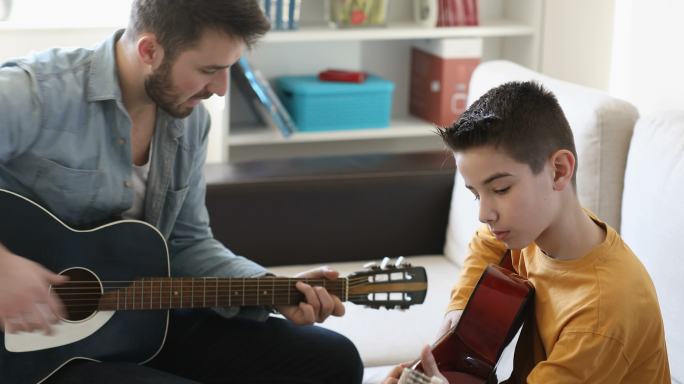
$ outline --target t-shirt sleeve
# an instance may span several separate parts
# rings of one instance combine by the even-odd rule
[[[464,309],[467,302],[487,265],[492,264],[498,264],[501,260],[507,248],[504,243],[498,241],[486,225],[482,225],[476,232],[469,244],[469,252],[464,262],[463,268],[459,279],[452,289],[450,302],[447,308],[447,311]]]
[[[526,379],[528,384],[571,383],[589,383],[596,384],[621,382],[628,371],[629,365],[621,343],[608,337],[589,332],[567,332],[557,341],[545,360],[538,363],[532,370]]]

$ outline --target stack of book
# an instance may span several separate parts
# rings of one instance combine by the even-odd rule
[[[478,6],[478,0],[438,0],[438,7],[437,26],[440,27],[463,26],[475,26],[479,25]]]
[[[271,28],[277,30],[291,30],[298,29],[298,25],[300,16],[301,0],[260,0],[259,4],[265,15],[271,23]]]
[[[283,135],[283,137],[288,137],[296,131],[296,125],[265,77],[259,70],[253,69],[247,59],[242,56],[236,64],[231,67],[231,78],[235,83],[238,89],[245,97],[245,98],[257,117],[267,126],[275,129]]]

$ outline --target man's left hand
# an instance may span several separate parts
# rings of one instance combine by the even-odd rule
[[[299,280],[296,284],[296,288],[305,295],[306,302],[301,302],[296,306],[277,306],[276,309],[286,318],[298,325],[310,325],[315,322],[322,323],[329,315],[340,316],[345,314],[345,309],[339,298],[329,293],[325,288],[318,286],[313,287]],[[338,279],[339,273],[326,267],[322,267],[304,272],[297,275],[294,277],[309,279],[314,278]]]

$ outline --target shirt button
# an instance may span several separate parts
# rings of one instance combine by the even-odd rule
[[[132,186],[132,182],[130,180],[126,180],[125,182],[124,180],[124,186],[127,188],[131,188]]]
[[[117,141],[117,144],[120,145],[124,145],[126,142],[127,141],[123,138],[119,138]]]

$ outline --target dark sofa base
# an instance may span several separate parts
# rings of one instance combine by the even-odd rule
[[[338,156],[332,157],[261,161],[232,164],[211,164],[206,167],[207,189],[207,204],[215,237],[233,251],[266,266],[320,263],[374,259],[423,254],[442,254],[455,170],[451,154],[445,151],[427,153],[407,154]]]

